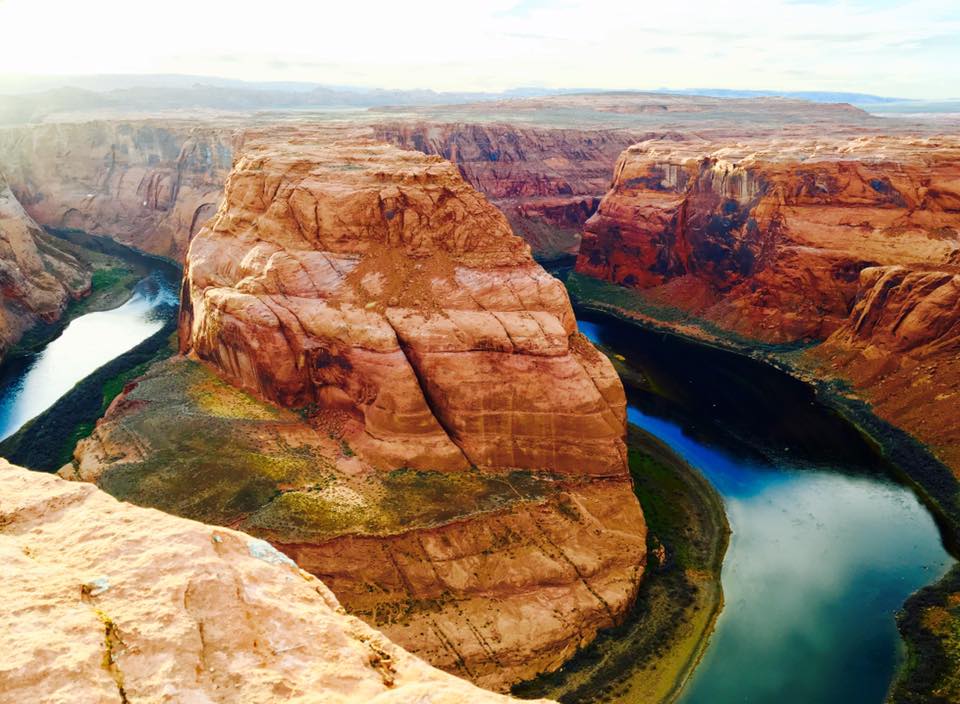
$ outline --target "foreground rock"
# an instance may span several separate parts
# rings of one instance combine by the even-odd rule
[[[51,322],[60,317],[69,301],[90,290],[90,271],[62,245],[45,233],[24,210],[0,175],[0,360],[4,357],[9,349],[21,339],[23,333],[39,322]]]
[[[0,460],[0,557],[4,564],[5,615],[0,624],[3,642],[13,644],[0,665],[0,702],[277,702],[507,702],[507,698],[484,691],[433,668],[344,611],[327,588],[265,542],[231,530],[212,527],[116,501],[94,487],[20,469]]]
[[[580,335],[563,286],[541,269],[499,213],[445,161],[337,132],[304,130],[286,135],[251,136],[228,181],[223,207],[192,242],[184,285],[180,347],[209,368],[181,358],[155,368],[117,400],[63,475],[95,482],[119,497],[208,521],[239,526],[269,540],[327,583],[348,608],[433,663],[496,689],[557,667],[600,629],[617,622],[635,599],[645,560],[645,524],[625,466],[625,394],[611,365]],[[210,366],[232,385],[211,377]]]

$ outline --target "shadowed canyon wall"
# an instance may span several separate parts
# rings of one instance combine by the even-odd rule
[[[54,238],[44,233],[34,220],[26,213],[0,174],[0,360],[24,333],[39,322],[52,322],[61,316],[71,298],[77,298],[90,289],[91,277],[87,267]]]

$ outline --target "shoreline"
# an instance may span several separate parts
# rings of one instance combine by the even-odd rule
[[[752,343],[736,335],[705,329],[693,315],[685,314],[678,317],[678,323],[655,316],[657,306],[648,303],[645,310],[632,310],[583,293],[582,285],[612,289],[617,296],[640,296],[637,292],[570,271],[564,282],[576,308],[609,315],[623,322],[694,343],[744,356],[769,365],[811,387],[820,402],[844,419],[878,450],[897,479],[910,488],[933,516],[947,552],[960,559],[960,481],[923,443],[906,431],[875,415],[867,402],[854,395],[841,379],[823,379],[790,358],[814,345],[773,345],[761,342]],[[910,701],[937,704],[954,700],[939,698],[935,692],[938,684],[945,682],[951,693],[960,695],[960,635],[952,635],[960,632],[960,564],[956,564],[943,577],[911,594],[896,615],[897,626],[905,647],[905,654],[891,681],[887,702]],[[939,630],[926,617],[937,608]]]
[[[600,633],[595,640],[567,661],[561,669],[513,687],[512,694],[523,697],[549,697],[564,702],[674,702],[705,653],[724,603],[720,573],[731,535],[722,498],[703,475],[673,452],[665,443],[636,426],[628,424],[628,450],[634,490],[643,507],[649,530],[647,570],[635,603],[621,624]],[[695,527],[692,539],[685,529]]]

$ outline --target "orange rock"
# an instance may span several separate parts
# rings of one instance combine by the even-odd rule
[[[428,469],[464,469],[470,466],[523,468],[580,474],[623,475],[625,399],[610,364],[585,362],[583,353],[569,344],[577,325],[562,285],[533,262],[528,245],[513,235],[503,216],[465,182],[449,163],[376,143],[253,142],[228,179],[224,205],[191,244],[183,298],[182,347],[213,363],[233,382],[287,407],[330,406],[354,415],[362,430],[351,439],[365,459],[385,467],[404,466]]]
[[[397,646],[358,619],[347,615],[325,585],[263,541],[229,529],[213,527],[119,502],[94,487],[20,469],[0,460],[0,557],[4,564],[5,615],[0,630],[4,643],[16,643],[0,663],[0,703],[156,701],[257,702],[293,701],[322,703],[506,702],[515,700],[488,692],[433,668]]]

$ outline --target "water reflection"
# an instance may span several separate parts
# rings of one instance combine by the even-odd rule
[[[176,288],[165,278],[156,274],[146,278],[137,285],[132,296],[124,305],[111,310],[86,314],[70,322],[61,335],[30,359],[9,370],[0,392],[0,440],[10,436],[29,420],[48,408],[79,381],[104,364],[127,351],[162,328],[170,307],[177,304]]]
[[[725,606],[706,654],[679,699],[684,704],[722,704],[726,702],[776,702],[780,704],[882,702],[897,665],[901,645],[893,616],[910,593],[940,577],[951,563],[933,519],[912,492],[891,480],[868,445],[830,412],[816,404],[795,381],[760,364],[643,331],[606,318],[595,318],[581,326],[586,335],[614,352],[648,379],[643,388],[629,389],[628,420],[661,438],[709,479],[723,496],[733,534],[722,573]]]

